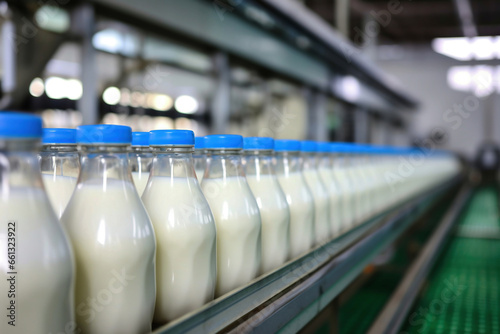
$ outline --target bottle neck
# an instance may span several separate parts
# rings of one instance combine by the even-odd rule
[[[318,157],[316,153],[314,152],[303,152],[302,154],[303,164],[302,169],[305,171],[312,170],[316,170],[318,166]]]
[[[207,167],[207,171],[206,175],[203,179],[212,179],[232,177],[246,177],[243,168],[241,154],[241,150],[231,150],[225,149],[223,150],[208,150]]]
[[[321,168],[329,169],[333,167],[333,162],[332,155],[329,153],[320,153],[318,159],[318,167]]]
[[[298,173],[302,171],[302,160],[300,156],[299,152],[276,152],[276,173],[279,175],[288,175],[292,173]]]
[[[195,178],[195,173],[192,154],[192,148],[181,147],[181,148],[172,147],[166,148],[159,147],[153,149],[155,154],[150,173],[153,176],[174,178]]]
[[[40,168],[43,174],[50,174],[54,176],[65,176],[78,177],[80,169],[80,157],[75,145],[44,145],[42,151],[38,154],[39,158]]]
[[[350,163],[348,155],[341,153],[337,153],[333,155],[333,167],[339,169],[343,169],[348,168],[350,167]]]
[[[7,196],[10,190],[14,188],[42,188],[42,183],[36,151],[39,147],[39,140],[0,140],[0,197]]]
[[[274,155],[272,150],[268,150],[264,151],[244,151],[245,167],[245,172],[246,176],[275,175],[273,160]]]
[[[78,153],[76,145],[59,145],[52,144],[48,145],[43,145],[42,148],[41,152],[54,153]]]
[[[151,154],[152,149],[148,146],[132,146],[130,149],[131,152],[139,154]]]
[[[193,155],[194,158],[203,158],[201,157],[205,158],[207,154],[207,151],[203,149],[195,149]]]
[[[131,171],[135,173],[147,173],[151,170],[152,163],[154,156],[151,149],[148,147],[132,147],[130,153],[128,154],[129,164]]]
[[[95,145],[84,145],[80,146],[81,158],[81,171],[78,183],[90,182],[107,184],[107,180],[117,180],[121,181],[132,182],[132,178],[130,173],[128,159],[128,147],[125,145]]]

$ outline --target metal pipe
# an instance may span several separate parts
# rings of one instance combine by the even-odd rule
[[[349,13],[350,1],[348,0],[335,0],[335,8],[334,6],[335,23],[338,30],[341,34],[347,38],[349,38],[349,25],[350,11]]]
[[[454,0],[455,7],[460,21],[462,30],[465,37],[473,37],[478,35],[477,29],[474,20],[472,8],[469,0]]]
[[[98,108],[98,102],[99,98],[97,90],[97,83],[98,79],[97,72],[97,62],[96,51],[93,46],[92,42],[92,38],[95,31],[95,13],[94,8],[90,3],[85,3],[79,8],[74,13],[77,24],[77,29],[82,36],[81,61],[81,77],[83,89],[83,93],[81,99],[77,102],[78,108],[82,114],[84,124],[93,124],[98,122],[99,115]]]

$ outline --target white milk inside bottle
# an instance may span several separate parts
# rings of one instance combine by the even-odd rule
[[[346,156],[347,148],[344,144],[338,143],[331,144],[331,149],[333,156],[333,164],[332,169],[334,178],[338,185],[341,196],[342,214],[342,222],[340,226],[340,233],[344,233],[350,229],[354,222],[355,195],[352,183],[351,176],[347,171],[347,163]]]
[[[0,112],[0,250],[0,285],[2,317],[0,324],[0,334],[39,334],[72,332],[76,329],[73,304],[74,296],[74,264],[69,240],[63,230],[44,190],[36,153],[42,133],[42,122],[40,118],[32,115],[9,112]]]
[[[326,142],[319,142],[318,147],[319,160],[318,163],[318,170],[321,180],[325,186],[329,194],[329,198],[330,202],[329,206],[330,210],[330,230],[332,234],[332,238],[338,236],[340,233],[342,221],[342,208],[340,188],[333,174],[332,168],[333,164],[332,157],[330,150],[331,144]]]
[[[317,144],[313,141],[301,141],[301,148],[303,163],[303,173],[307,184],[313,196],[315,208],[315,220],[314,224],[315,232],[315,241],[317,245],[323,244],[329,241],[332,235],[330,229],[330,198],[327,190],[321,179],[317,168],[318,164],[317,154]]]
[[[192,155],[194,142],[194,133],[188,130],[153,130],[150,135],[150,145],[156,156],[152,166],[150,179],[142,198],[153,224],[157,241],[156,266],[157,294],[154,321],[158,324],[163,324],[198,308],[213,299],[216,280],[216,231],[215,222],[209,206],[202,192],[194,172]]]
[[[244,138],[238,135],[213,135],[205,137],[205,146],[208,151],[207,169],[202,184],[202,190],[209,204],[215,219],[217,231],[217,279],[215,296],[220,296],[232,290],[245,285],[258,275],[261,261],[261,224],[260,213],[256,201],[246,180],[240,156]]]
[[[206,167],[207,156],[205,151],[204,142],[204,137],[195,137],[195,150],[193,154],[194,166],[196,174],[197,177],[200,184],[202,182],[204,174]]]
[[[352,179],[356,181],[357,198],[356,207],[356,224],[358,225],[366,220],[369,214],[370,199],[369,196],[369,181],[366,172],[366,162],[364,159],[364,148],[359,144],[348,144],[350,147],[350,153],[349,158],[350,164],[350,168],[352,175]]]
[[[373,150],[372,146],[368,145],[359,145],[360,158],[359,165],[364,175],[365,185],[365,220],[372,218],[377,211],[376,208],[376,179],[380,178],[374,171],[374,163],[372,154]]]
[[[149,173],[153,159],[153,155],[149,147],[149,132],[132,132],[132,142],[131,151],[129,154],[129,164],[131,169],[133,181],[139,195],[140,197],[143,193],[149,178]]]
[[[280,267],[290,256],[289,237],[290,213],[286,198],[280,186],[275,174],[273,163],[273,155],[274,141],[272,138],[260,137],[248,137],[244,139],[245,165],[245,172],[247,180],[258,205],[261,216],[262,226],[262,252],[261,273],[266,273]]]
[[[357,156],[355,149],[355,145],[351,143],[344,143],[344,151],[342,157],[343,161],[344,171],[350,181],[350,185],[352,193],[352,219],[350,225],[351,229],[355,227],[362,221],[364,204],[363,203],[363,192],[364,188],[363,176],[358,169],[358,165]]]
[[[49,129],[45,128],[43,131],[43,136],[42,140],[43,146],[42,150],[39,154],[39,160],[44,186],[53,208],[59,218],[61,217],[68,203],[75,188],[80,169],[79,156],[76,147],[76,130],[59,128]]]
[[[372,172],[374,176],[373,194],[374,204],[374,208],[376,213],[380,213],[384,208],[385,203],[387,200],[387,193],[385,193],[386,185],[386,178],[383,167],[385,148],[377,146],[372,150],[373,154],[371,159],[373,163]]]
[[[90,125],[77,127],[77,141],[81,150],[82,162],[80,175],[76,189],[61,219],[67,230],[73,244],[76,261],[76,285],[75,302],[77,322],[83,333],[131,334],[148,333],[151,329],[155,300],[155,253],[156,247],[153,227],[146,211],[135,189],[130,173],[128,162],[127,150],[131,142],[131,130],[128,126],[110,125]]]
[[[276,172],[278,180],[287,200],[290,210],[290,254],[291,258],[295,258],[309,251],[314,244],[315,240],[314,218],[315,214],[314,202],[312,194],[308,187],[304,176],[301,170],[302,166],[302,162],[299,154],[300,146],[300,142],[296,140],[275,140],[276,164]]]

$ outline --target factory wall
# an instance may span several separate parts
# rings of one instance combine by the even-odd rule
[[[421,105],[410,119],[410,129],[413,140],[420,140],[429,139],[439,147],[445,148],[464,153],[469,157],[473,157],[475,151],[481,143],[490,138],[500,143],[500,133],[494,129],[500,129],[500,98],[494,90],[491,95],[484,97],[478,97],[473,92],[459,91],[450,88],[447,81],[448,69],[453,66],[477,65],[481,63],[462,62],[435,53],[431,48],[427,47],[409,47],[396,49],[391,52],[379,52],[377,61],[384,71],[397,78],[409,93],[421,101]]]

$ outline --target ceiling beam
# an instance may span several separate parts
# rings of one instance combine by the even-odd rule
[[[469,0],[454,0],[455,7],[459,18],[462,30],[465,37],[473,37],[478,35],[477,27],[474,22],[474,18],[472,8]]]
[[[404,9],[396,15],[399,17],[408,16],[414,17],[417,16],[427,16],[448,15],[453,14],[453,4],[449,2],[405,2],[400,5]],[[363,15],[370,11],[387,10],[388,5],[388,1],[374,2],[370,2],[370,3],[359,0],[351,0],[351,9],[354,15]]]

